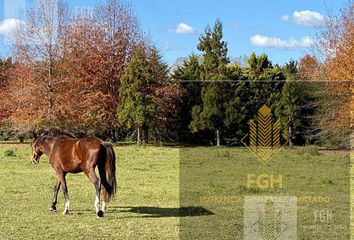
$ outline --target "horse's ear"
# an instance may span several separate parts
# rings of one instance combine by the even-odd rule
[[[32,131],[32,140],[38,139],[37,138],[38,136],[36,132],[34,131]]]

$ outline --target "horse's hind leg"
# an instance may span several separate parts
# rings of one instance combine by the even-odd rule
[[[103,213],[104,211],[105,213],[105,211],[109,204],[109,200],[108,193],[107,193],[105,188],[102,186],[102,191],[103,199],[102,208],[101,208]]]
[[[57,176],[57,181],[54,187],[54,194],[51,206],[50,211],[56,211],[57,209],[56,210],[57,199],[58,193],[60,188],[61,182]]]
[[[94,169],[90,169],[90,170],[85,172],[86,175],[90,180],[93,184],[96,190],[96,193],[94,205],[96,212],[97,216],[99,217],[103,217],[103,211],[101,211],[99,207],[100,203],[100,196],[101,186],[100,181],[97,177],[95,173]]]
[[[65,203],[63,213],[64,215],[68,214],[69,210],[70,202],[69,203],[68,191],[65,177],[66,175],[66,173],[60,173],[58,174],[58,178],[60,181],[61,185],[64,195]]]

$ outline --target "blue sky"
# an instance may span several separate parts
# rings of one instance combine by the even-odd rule
[[[197,46],[199,34],[203,32],[207,25],[213,25],[218,17],[224,24],[224,40],[228,42],[229,56],[233,58],[249,54],[254,51],[259,54],[263,52],[268,54],[273,63],[283,64],[291,59],[297,60],[303,55],[310,52],[309,48],[318,28],[323,21],[324,17],[327,13],[336,14],[346,1],[342,0],[266,0],[217,0],[174,0],[130,0],[132,6],[144,32],[149,36],[151,40],[161,51],[165,61],[171,64],[175,62],[177,58],[185,57],[193,53],[198,54]],[[0,57],[9,55],[8,46],[4,43],[5,24],[11,24],[9,20],[5,23],[4,19],[17,18],[16,14],[12,13],[11,6],[23,4],[26,0],[0,0]],[[89,0],[70,0],[69,4],[73,11],[81,8],[94,6],[99,1]]]

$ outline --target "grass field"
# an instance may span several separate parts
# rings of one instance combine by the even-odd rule
[[[49,211],[55,179],[54,172],[46,159],[42,158],[39,165],[33,165],[29,163],[30,149],[28,145],[0,145],[0,239],[180,239],[243,239],[244,207],[244,196],[282,196],[295,196],[303,200],[298,202],[297,235],[298,239],[349,239],[349,154],[345,152],[317,152],[302,148],[284,150],[267,165],[260,164],[245,148],[205,148],[141,147],[128,146],[115,148],[117,157],[118,194],[111,204],[104,218],[97,218],[93,207],[94,197],[94,188],[83,174],[71,175],[67,177],[72,212],[66,216],[62,216],[63,197],[60,191],[57,214]],[[283,176],[283,189],[261,189],[256,185],[248,186],[247,178],[249,174],[260,175],[266,173]],[[313,211],[329,210],[334,213],[330,221],[315,221]],[[316,202],[304,199],[308,196],[319,196],[326,197],[324,201]],[[15,157],[5,156],[5,151],[10,149],[14,151]]]
[[[350,160],[348,152],[321,152],[315,151],[311,148],[285,149],[265,165],[258,161],[256,157],[245,149],[235,148],[192,148],[181,150],[180,155],[180,204],[186,206],[202,205],[204,209],[211,211],[205,217],[195,218],[180,218],[180,235],[185,239],[245,239],[245,222],[249,220],[255,224],[259,209],[255,209],[253,205],[249,206],[256,214],[245,213],[246,206],[245,199],[252,196],[267,198],[269,196],[286,197],[297,197],[297,218],[292,223],[290,219],[284,228],[294,227],[298,238],[283,238],[287,239],[349,239],[350,207],[350,199],[349,166]],[[273,176],[277,181],[282,176],[282,187],[275,183],[272,189],[270,180]],[[261,238],[250,237],[246,239],[276,239],[275,236],[266,235]],[[256,231],[251,224],[250,231]]]
[[[179,205],[178,196],[178,149],[146,147],[119,147],[115,149],[118,157],[117,163],[118,189],[118,195],[112,202],[104,218],[97,218],[93,207],[94,199],[94,187],[83,174],[69,174],[67,178],[71,208],[71,214],[65,217],[61,213],[63,206],[63,197],[60,191],[57,213],[51,213],[49,210],[55,178],[54,171],[46,159],[42,158],[39,165],[33,165],[29,163],[30,150],[29,146],[8,145],[0,148],[0,239],[177,239],[179,219],[177,210]],[[7,148],[15,151],[16,157],[4,157],[4,152]]]

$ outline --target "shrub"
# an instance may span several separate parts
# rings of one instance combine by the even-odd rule
[[[12,150],[6,150],[4,153],[5,157],[15,157],[16,156],[14,151]]]

